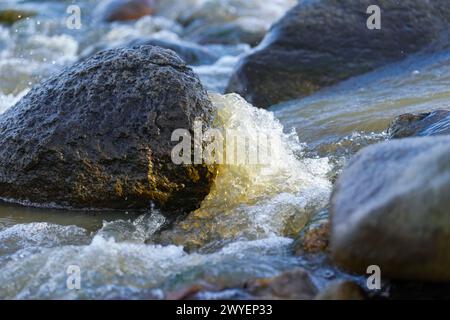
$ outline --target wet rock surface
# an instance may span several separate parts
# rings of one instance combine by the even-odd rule
[[[3,10],[0,10],[0,24],[11,25],[20,20],[25,19],[28,17],[32,17],[36,15],[36,12],[23,10],[7,9]]]
[[[330,223],[328,219],[325,219],[320,221],[310,224],[300,235],[296,241],[294,247],[294,251],[297,256],[305,254],[327,252],[329,244],[330,228]]]
[[[105,0],[100,2],[96,9],[96,14],[99,18],[99,20],[106,22],[120,21],[135,20],[140,18],[144,16],[151,15],[155,12],[155,7],[158,0]]]
[[[83,62],[69,67],[31,90],[21,101],[0,116],[0,197],[42,204],[54,203],[59,205],[82,208],[147,209],[152,201],[168,211],[182,210],[186,212],[196,208],[207,194],[213,177],[208,168],[201,166],[183,166],[172,164],[171,151],[174,145],[171,139],[172,131],[179,128],[191,130],[195,118],[201,119],[206,126],[211,123],[213,115],[212,107],[206,93],[196,75],[171,51],[149,46],[135,47],[102,52]]]
[[[404,58],[410,54],[420,50],[441,37],[442,33],[448,29],[450,14],[449,8],[445,1],[434,1],[430,3],[417,0],[402,2],[392,0],[384,1],[354,0],[346,2],[345,7],[339,0],[304,1],[292,9],[278,22],[270,30],[259,49],[241,60],[229,83],[227,91],[239,93],[256,106],[267,107],[280,102],[306,96],[324,87],[332,85],[347,78],[370,71],[384,65]],[[382,30],[369,30],[366,25],[369,15],[365,12],[369,6],[378,4],[382,9]]]
[[[395,139],[416,136],[424,136],[445,135],[450,134],[450,111],[446,110],[437,110],[430,112],[415,114],[410,113],[401,115],[394,119],[391,124],[388,131],[390,138]]]
[[[369,265],[376,265],[381,268],[383,277],[398,279],[407,279],[433,281],[450,281],[450,256],[446,246],[450,240],[450,223],[449,219],[450,197],[450,137],[442,137],[426,137],[395,140],[365,148],[351,160],[336,183],[331,203],[331,250],[334,261],[347,270],[363,274]]]
[[[315,297],[315,300],[365,300],[366,297],[365,293],[359,285],[353,282],[349,281],[338,281],[333,283]]]
[[[311,280],[306,270],[301,268],[297,268],[290,271],[288,271],[276,277],[267,279],[258,279],[248,282],[245,289],[253,296],[259,299],[272,300],[284,299],[303,300],[312,300],[317,293],[317,289]]]
[[[450,283],[422,282],[400,281],[392,281],[388,286],[386,294],[383,296],[376,296],[373,298],[381,300],[383,299],[398,300],[450,300]]]

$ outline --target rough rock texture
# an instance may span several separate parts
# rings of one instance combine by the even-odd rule
[[[247,284],[245,289],[253,296],[259,299],[267,299],[276,300],[281,299],[304,300],[312,300],[317,293],[317,290],[306,270],[297,267],[296,269],[286,272],[274,278],[262,279],[258,279],[251,281]]]
[[[384,65],[401,59],[412,53],[417,52],[439,38],[448,31],[450,16],[450,7],[447,0],[426,1],[420,0],[399,1],[395,0],[351,0],[343,2],[339,0],[322,0],[320,1],[302,1],[273,26],[257,51],[242,59],[229,83],[227,92],[235,92],[240,94],[256,106],[267,107],[277,103],[308,95],[322,88],[336,83],[352,76],[364,73]],[[367,21],[369,16],[366,12],[368,6],[378,4],[381,8],[381,30],[368,30]]]
[[[315,300],[365,300],[365,294],[361,287],[357,284],[353,282],[349,281],[337,281],[339,282],[333,283],[315,297]]]
[[[314,253],[319,253],[327,251],[329,244],[330,228],[330,224],[328,219],[322,219],[308,225],[300,234],[296,240],[294,244],[294,251],[295,255],[300,256],[305,254]]]
[[[447,247],[450,242],[450,136],[400,139],[374,145],[364,149],[353,158],[344,170],[337,183],[332,198],[331,216],[332,220],[330,248],[336,263],[348,270],[364,274],[368,266],[377,265],[381,267],[383,277],[405,279],[450,281],[450,252]]]
[[[176,142],[171,142],[172,131],[179,128],[192,129],[193,121],[197,117],[203,120],[206,127],[211,122],[213,115],[212,107],[206,93],[196,75],[171,51],[149,46],[103,51],[88,60],[69,67],[33,89],[13,107],[0,116],[0,197],[42,203],[52,202],[66,206],[100,208],[147,208],[152,200],[169,211],[176,210],[188,211],[194,209],[209,191],[212,176],[208,168],[201,166],[184,166],[174,165],[171,160],[171,151]]]
[[[388,131],[390,138],[402,138],[416,136],[429,136],[450,134],[450,111],[446,110],[435,110],[437,111],[417,114],[403,114],[394,119],[390,126]]]
[[[154,14],[157,0],[104,0],[97,6],[96,11],[96,16],[102,21],[109,22],[118,21],[135,20],[145,16]]]

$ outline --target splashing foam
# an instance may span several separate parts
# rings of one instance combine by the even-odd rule
[[[241,239],[258,239],[273,236],[287,236],[296,234],[307,222],[311,214],[328,203],[332,183],[326,177],[331,168],[327,158],[317,159],[301,159],[302,146],[294,133],[288,135],[283,132],[283,127],[271,112],[253,107],[237,94],[223,95],[213,94],[210,98],[218,110],[217,125],[224,130],[230,129],[237,130],[250,139],[250,145],[256,145],[258,133],[271,136],[272,159],[269,165],[219,165],[217,177],[211,191],[198,210],[192,213],[173,229],[162,234],[162,241],[184,245],[188,247],[199,247],[214,241]]]
[[[145,37],[151,35],[156,38],[162,38],[168,40],[179,40],[178,36],[182,31],[182,26],[172,20],[163,17],[155,16],[146,16],[131,25],[114,24],[109,32],[103,37],[106,42],[119,42],[139,37]]]
[[[8,108],[12,106],[22,98],[27,92],[28,94],[29,89],[26,89],[17,95],[10,94],[6,95],[5,95],[0,92],[0,114],[4,113]]]
[[[204,279],[222,285],[236,285],[246,278],[257,276],[272,276],[288,268],[293,267],[294,259],[280,259],[292,241],[284,238],[273,238],[247,242],[235,242],[212,254],[186,253],[181,246],[163,246],[124,242],[117,242],[112,239],[107,240],[97,234],[89,245],[66,245],[54,248],[38,248],[37,252],[25,253],[25,259],[21,258],[24,254],[24,250],[19,251],[0,271],[0,283],[2,287],[0,299],[138,299],[161,298],[160,290],[155,288],[173,289],[191,282],[196,278]],[[66,286],[67,275],[66,270],[69,265],[78,265],[82,273],[82,290],[68,290]]]

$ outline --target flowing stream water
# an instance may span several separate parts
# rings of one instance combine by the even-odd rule
[[[0,298],[163,298],[165,292],[204,282],[230,289],[220,293],[202,292],[201,298],[243,298],[246,293],[238,289],[247,279],[273,276],[297,266],[309,268],[319,289],[331,280],[347,276],[326,263],[293,254],[293,242],[302,229],[319,214],[326,213],[333,182],[347,160],[362,147],[387,139],[386,129],[393,116],[407,112],[426,111],[448,107],[450,100],[450,51],[432,55],[419,54],[404,61],[352,79],[303,99],[287,102],[264,110],[253,107],[237,95],[222,95],[227,81],[240,56],[251,50],[247,44],[233,45],[216,45],[210,48],[219,56],[217,62],[193,67],[208,88],[212,100],[218,111],[217,124],[223,128],[239,128],[253,136],[260,132],[274,137],[277,160],[268,165],[219,166],[218,174],[211,191],[198,210],[168,230],[159,232],[165,218],[154,208],[148,208],[148,213],[70,211],[51,208],[31,208],[4,202],[0,202]],[[135,22],[98,25],[87,21],[82,32],[66,29],[64,20],[66,7],[75,1],[7,1],[0,2],[0,8],[20,8],[39,12],[36,16],[24,19],[11,26],[0,25],[0,114],[14,104],[32,87],[63,66],[77,61],[87,49],[101,42],[119,42],[129,38],[149,35],[179,41],[183,27],[169,17],[145,17]],[[71,265],[79,266],[82,273],[82,290],[67,290],[67,267]],[[84,9],[92,8],[96,1],[76,1]],[[246,9],[260,5],[255,1],[246,1]]]

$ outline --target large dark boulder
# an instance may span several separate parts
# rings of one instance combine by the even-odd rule
[[[450,251],[448,247],[450,240],[450,136],[410,138],[390,141],[365,148],[354,157],[346,167],[336,183],[331,202],[331,250],[334,261],[347,270],[364,274],[369,266],[376,265],[381,268],[381,275],[384,279],[389,278],[432,281],[450,281]]]
[[[435,110],[435,111],[416,114],[411,114],[411,113],[400,115],[393,120],[388,131],[390,138],[402,138],[416,136],[423,136],[446,135],[450,134],[450,111],[446,110]]]
[[[55,203],[65,206],[78,207],[130,209],[148,208],[152,201],[168,211],[188,211],[196,208],[208,192],[213,178],[209,167],[174,165],[171,160],[171,152],[174,145],[171,141],[173,129],[191,129],[195,118],[201,119],[206,126],[211,123],[213,116],[212,106],[198,78],[174,52],[156,47],[143,46],[134,48],[124,48],[102,52],[83,62],[69,67],[33,89],[18,103],[0,116],[0,197],[39,203]]]
[[[400,1],[396,0],[321,0],[319,1],[302,1],[273,26],[257,50],[240,61],[228,85],[227,92],[237,92],[258,107],[267,107],[277,103],[308,95],[324,87],[332,85],[347,78],[370,71],[376,68],[401,59],[424,48],[438,39],[446,41],[450,17],[450,7],[446,0],[425,1],[421,0]],[[369,30],[366,25],[369,15],[365,12],[370,5],[379,5],[381,9],[381,30]]]

